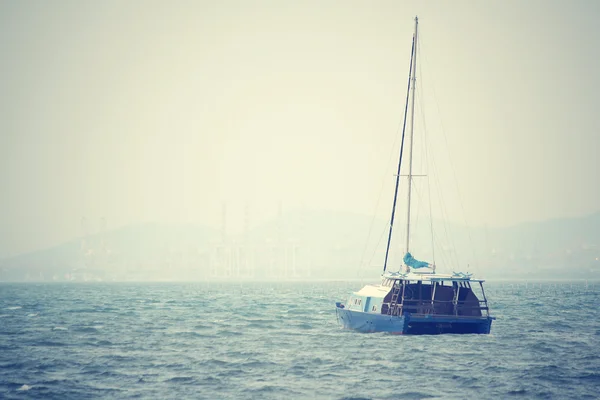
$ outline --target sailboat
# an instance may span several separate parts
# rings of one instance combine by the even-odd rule
[[[471,274],[456,272],[449,274],[437,274],[435,264],[415,259],[409,250],[410,239],[411,203],[413,150],[414,116],[418,29],[418,17],[415,17],[415,26],[413,35],[406,103],[404,114],[404,124],[388,238],[381,283],[377,285],[367,285],[358,291],[351,294],[345,303],[337,302],[335,310],[338,322],[342,327],[360,332],[387,332],[395,334],[442,334],[446,333],[465,334],[489,334],[493,320],[483,286],[484,280],[474,278]],[[391,272],[387,267],[395,216],[407,118],[410,105],[410,137],[406,236],[406,251],[399,271]]]

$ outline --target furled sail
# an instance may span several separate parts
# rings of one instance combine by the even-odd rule
[[[417,260],[412,256],[410,252],[407,252],[404,257],[403,260],[406,265],[413,268],[417,269],[419,268],[430,267],[430,264],[426,262]]]

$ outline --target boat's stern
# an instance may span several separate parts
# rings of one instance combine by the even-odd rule
[[[407,325],[406,334],[415,334],[417,335],[424,334],[489,334],[491,330],[491,324],[495,317],[460,317],[448,315],[414,315],[408,314],[404,316],[407,320]]]

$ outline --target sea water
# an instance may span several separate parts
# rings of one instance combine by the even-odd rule
[[[138,283],[0,284],[0,398],[85,399],[89,398],[210,399],[368,399],[445,398],[598,398],[600,394],[600,284],[581,282],[550,282],[488,283],[486,288],[494,320],[491,335],[396,336],[382,333],[363,334],[341,329],[336,322],[335,303],[361,287],[359,282],[289,283]]]

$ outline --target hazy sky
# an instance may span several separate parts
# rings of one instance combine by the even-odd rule
[[[591,213],[599,210],[600,88],[600,1],[213,1],[0,1],[0,257],[57,243],[82,234],[81,217],[87,217],[92,232],[104,216],[109,228],[141,221],[192,221],[219,226],[222,204],[227,203],[230,220],[240,220],[247,204],[254,222],[276,213],[280,201],[286,209],[302,207],[373,213],[385,177],[384,196],[376,212],[387,219],[399,141],[397,128],[402,120],[414,15],[420,16],[419,91],[415,136],[426,134],[435,162],[449,220],[494,226]],[[424,171],[415,160],[415,172],[435,175],[431,166]]]

